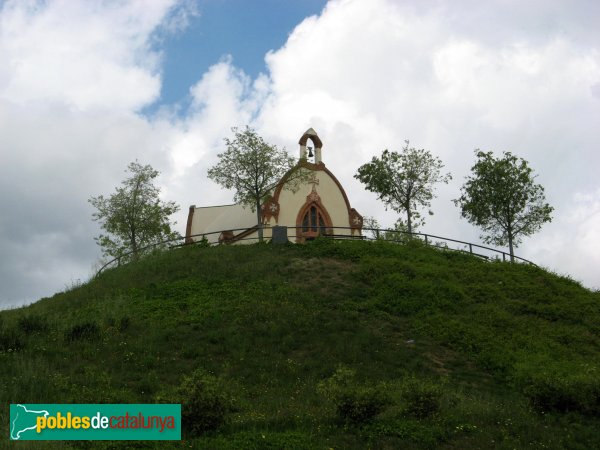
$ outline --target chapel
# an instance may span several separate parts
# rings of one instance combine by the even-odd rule
[[[322,142],[314,129],[310,128],[302,136],[299,141],[299,159],[297,164],[310,171],[309,178],[294,191],[286,189],[286,176],[284,176],[269,199],[261,205],[261,217],[265,239],[271,239],[274,227],[288,227],[276,229],[278,233],[287,232],[288,241],[302,243],[321,235],[327,235],[344,238],[360,237],[364,218],[351,206],[345,191],[339,181],[326,166],[322,158]],[[258,237],[257,214],[248,207],[240,204],[199,207],[192,205],[189,209],[186,230],[186,243],[192,243],[205,237],[210,243],[256,243]]]

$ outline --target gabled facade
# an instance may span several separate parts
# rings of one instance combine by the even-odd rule
[[[288,240],[300,243],[320,235],[353,236],[360,236],[364,219],[351,205],[343,188],[337,179],[322,161],[322,143],[316,132],[311,128],[302,135],[299,142],[299,165],[311,171],[310,179],[301,185],[295,192],[285,189],[285,176],[275,190],[272,197],[261,206],[265,240],[271,238],[271,226],[288,226]],[[186,231],[186,242],[190,243],[201,239],[204,234],[209,242],[248,243],[256,242],[258,234],[255,213],[241,205],[236,204],[223,206],[205,207],[190,206]],[[216,234],[207,234],[217,231],[223,232]]]

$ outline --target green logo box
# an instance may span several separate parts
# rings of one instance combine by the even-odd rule
[[[10,404],[10,440],[181,440],[181,404]]]

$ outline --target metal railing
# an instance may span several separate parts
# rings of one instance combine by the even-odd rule
[[[484,250],[495,255],[502,255],[502,260],[505,261],[510,258],[510,253],[490,247],[459,240],[439,236],[430,234],[415,232],[410,233],[406,231],[390,230],[383,230],[386,232],[401,233],[414,236],[422,236],[425,244],[430,246],[472,254],[486,259],[490,259],[490,256],[474,252],[472,248]],[[455,248],[448,247],[435,242],[429,242],[429,238],[465,245],[465,249]],[[513,254],[514,259],[530,264],[536,267],[539,267],[531,261]],[[363,231],[380,232],[382,230],[374,229],[370,229],[363,228]]]
[[[465,253],[487,260],[497,260],[501,257],[502,261],[510,260],[510,254],[504,251],[493,248],[455,239],[425,233],[404,231],[388,229],[364,228],[361,235],[352,235],[352,227],[321,227],[319,237],[328,238],[339,240],[355,240],[378,241],[384,240],[401,244],[406,243],[407,239],[392,239],[392,235],[404,235],[409,238],[422,240],[426,246]],[[201,233],[185,237],[180,237],[163,241],[146,246],[137,251],[143,253],[151,249],[163,247],[170,249],[177,248],[188,245],[199,245],[204,238],[209,246],[220,245],[226,245],[243,241],[259,241],[258,236],[243,237],[220,241],[218,237],[224,232],[246,232],[249,228],[239,228]],[[130,251],[118,256],[104,264],[97,272],[96,276],[112,265],[120,266],[124,262],[128,262],[132,260],[134,252]],[[287,226],[287,230],[295,230],[291,235],[288,231],[288,239],[296,239],[306,227]],[[513,255],[513,259],[538,267],[535,263],[519,256]],[[455,248],[448,246],[447,242],[464,245],[464,248]],[[344,234],[335,234],[332,230],[343,230],[350,233]],[[201,238],[192,242],[185,242],[191,238]],[[263,231],[274,228],[269,226],[263,226]],[[374,236],[365,236],[364,232],[371,232]],[[218,239],[211,242],[210,238],[216,235]]]

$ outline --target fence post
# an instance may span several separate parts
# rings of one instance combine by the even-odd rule
[[[469,242],[469,248],[471,255],[473,253],[472,246],[471,242],[470,244]]]
[[[502,252],[503,256],[503,262],[506,262],[506,253]]]
[[[425,244],[427,247],[428,243],[428,237],[425,233],[424,238],[425,236]]]

